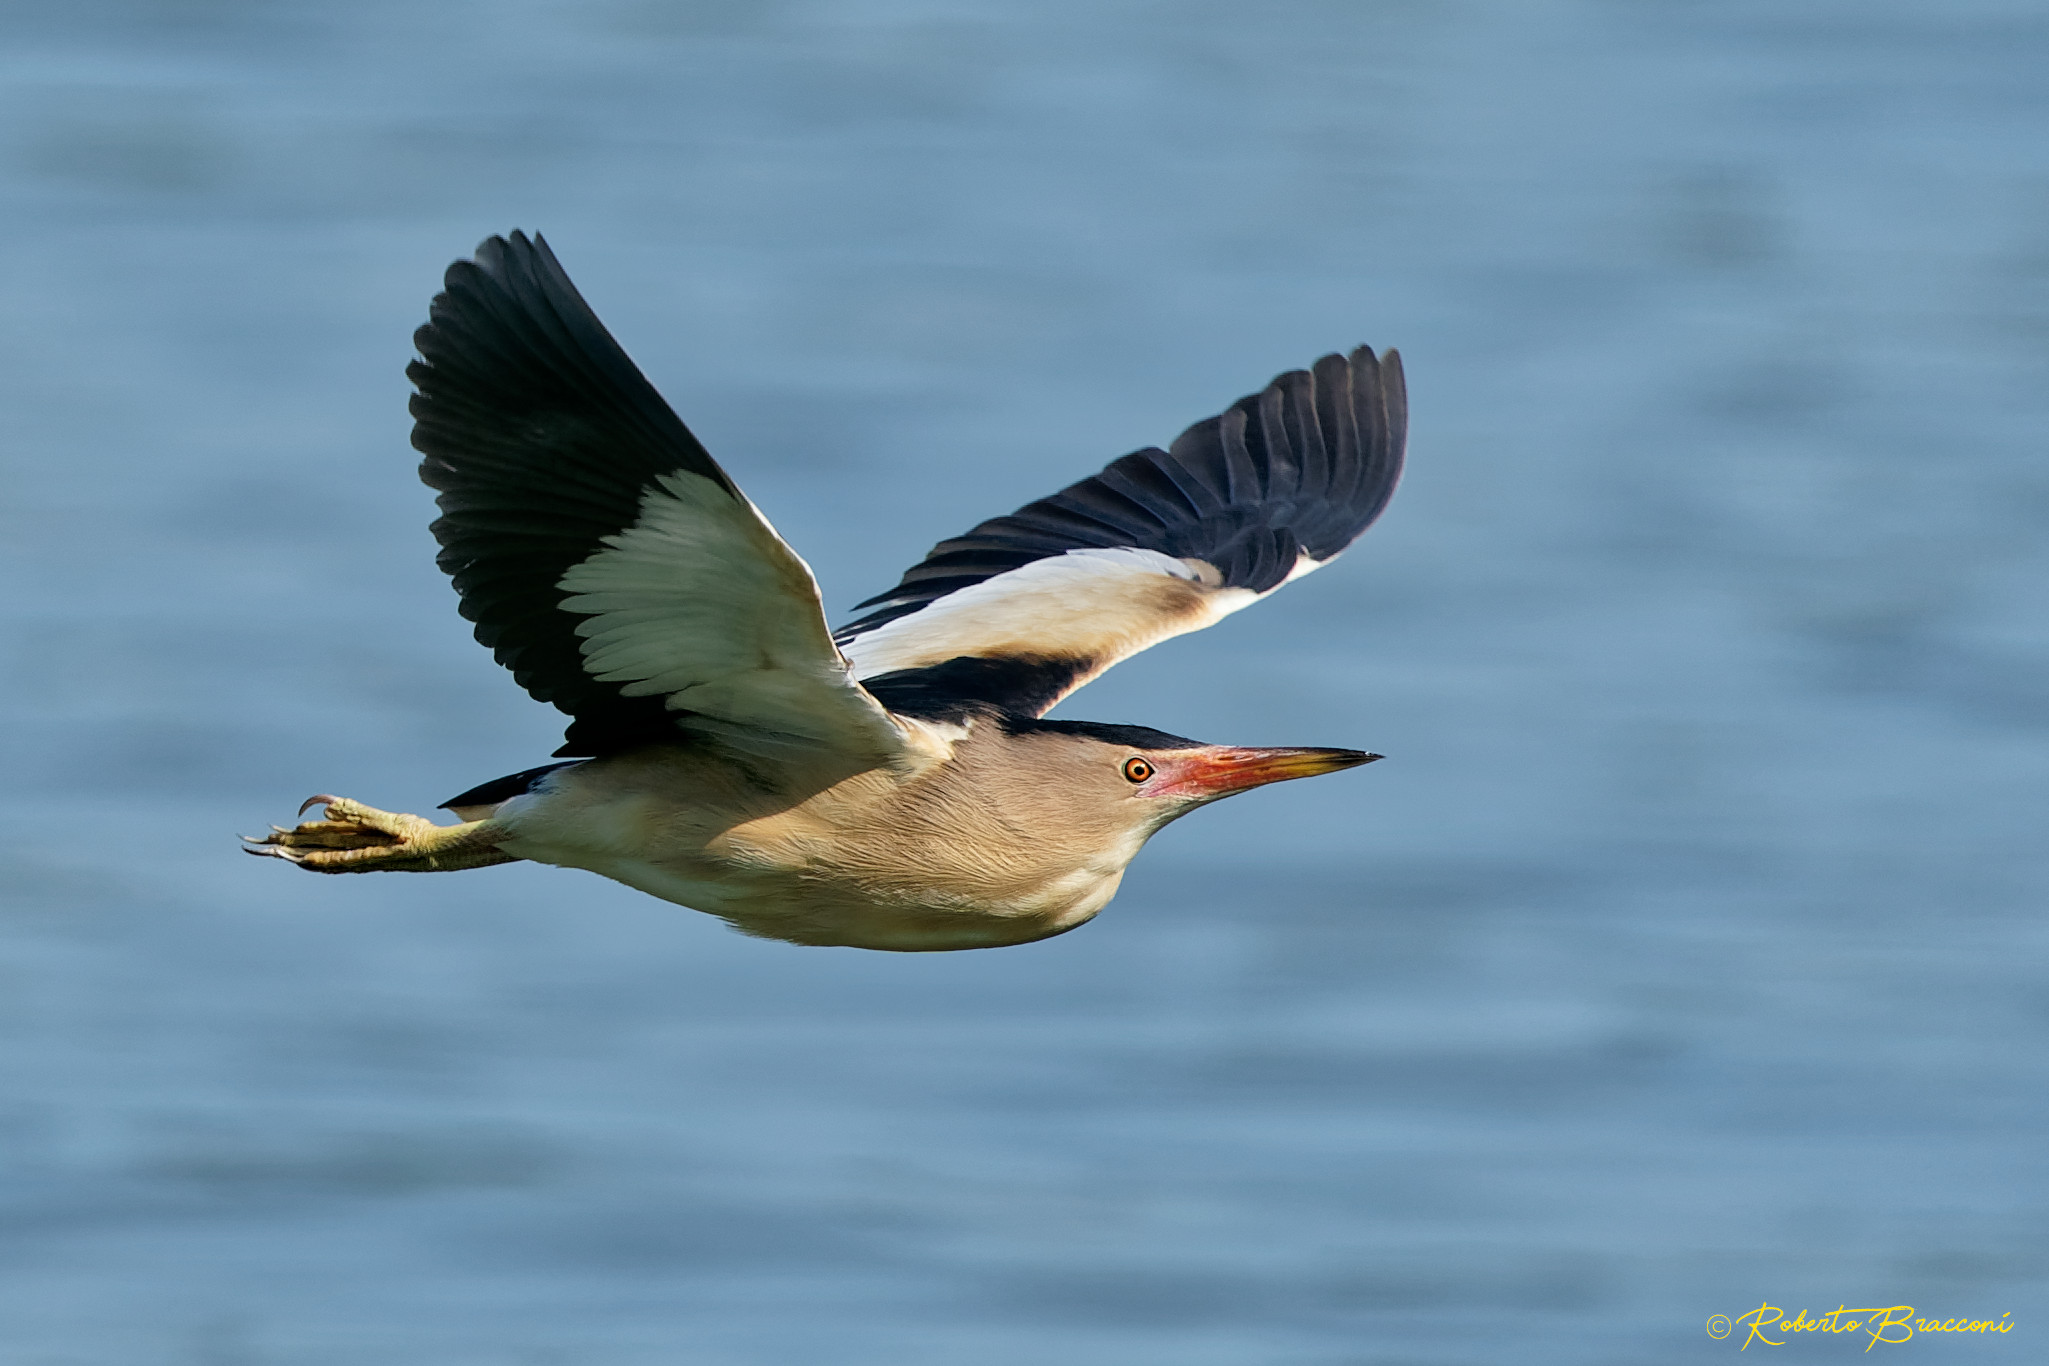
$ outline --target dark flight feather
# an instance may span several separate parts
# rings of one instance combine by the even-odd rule
[[[681,470],[704,477],[735,496],[734,485],[595,317],[542,239],[517,232],[481,243],[473,259],[452,264],[415,343],[422,359],[411,363],[413,444],[423,455],[420,478],[439,492],[438,564],[451,577],[476,636],[536,699],[553,704],[573,719],[560,755],[592,755],[638,743],[678,740],[677,717],[659,696],[629,697],[586,672],[576,627],[588,618],[562,609],[559,583],[567,571],[637,519],[643,495],[660,476]]]
[[[1222,572],[1224,585],[1264,593],[1286,580],[1302,556],[1326,561],[1354,541],[1384,510],[1401,474],[1406,440],[1406,398],[1399,354],[1361,347],[1348,356],[1326,355],[1310,370],[1289,371],[1223,413],[1190,426],[1166,451],[1151,447],[1119,458],[1097,474],[938,545],[892,589],[858,605],[859,616],[834,634],[842,644],[961,590],[1037,560],[1083,548],[1133,547],[1208,562]]]

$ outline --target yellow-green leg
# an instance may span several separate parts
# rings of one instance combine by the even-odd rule
[[[345,798],[319,795],[302,804],[300,815],[315,804],[324,804],[323,819],[303,822],[289,830],[277,826],[264,838],[245,837],[247,853],[282,859],[310,871],[334,873],[385,871],[426,872],[463,870],[519,860],[495,847],[500,830],[490,819],[443,826],[416,815],[385,812]]]

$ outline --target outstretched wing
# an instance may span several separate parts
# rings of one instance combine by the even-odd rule
[[[865,688],[896,713],[941,717],[981,703],[1035,716],[1118,661],[1169,637],[1205,627],[1337,556],[1371,524],[1389,502],[1401,472],[1406,441],[1406,396],[1398,353],[1362,348],[1277,377],[1265,390],[1186,430],[1166,452],[1153,447],[1120,458],[1096,475],[939,545],[893,589],[860,605],[866,612],[834,635]]]
[[[451,266],[415,343],[422,359],[408,367],[422,480],[439,491],[438,563],[451,577],[477,637],[532,695],[573,717],[560,755],[591,755],[695,732],[762,755],[817,747],[874,762],[899,752],[901,735],[879,703],[854,683],[828,632],[811,571],[724,473],[597,320],[542,239],[513,232]]]

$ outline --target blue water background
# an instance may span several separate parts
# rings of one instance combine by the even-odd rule
[[[1272,4],[270,0],[14,0],[0,32],[0,1360],[32,1366],[1627,1366],[1728,1360],[1709,1314],[1889,1303],[2017,1323],[2011,1335],[1880,1347],[1929,1363],[2045,1360],[2049,1258],[2049,8],[2019,0],[1341,0]],[[405,414],[407,342],[447,261],[513,225],[543,230],[626,346],[817,571],[838,616],[938,540],[1152,442],[1327,349],[1398,344],[1412,376],[1411,475],[1384,521],[1347,558],[1256,610],[1127,663],[1061,709],[1229,742],[1362,745],[1389,762],[1211,808],[1157,838],[1099,922],[1020,950],[909,957],[766,944],[589,876],[525,865],[443,877],[320,880],[237,855],[232,841],[325,790],[408,811],[546,757],[560,731],[472,642],[433,563]],[[1847,1359],[1862,1341],[1799,1339],[1774,1360]]]

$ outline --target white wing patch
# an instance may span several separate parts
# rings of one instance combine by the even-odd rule
[[[679,470],[663,476],[644,496],[634,525],[603,540],[606,547],[569,569],[559,581],[563,609],[590,618],[577,627],[585,669],[599,681],[618,683],[626,696],[662,696],[680,723],[749,748],[777,752],[796,742],[881,759],[899,754],[903,739],[886,711],[850,680],[845,661],[831,642],[812,572],[753,506],[701,476]]]
[[[1247,589],[1223,587],[1218,569],[1206,562],[1138,548],[1085,548],[1039,559],[939,598],[922,609],[855,637],[843,647],[857,679],[933,666],[959,656],[1069,658],[1086,663],[1075,685],[1161,640],[1206,627],[1265,596]],[[1318,566],[1304,556],[1291,578]]]

